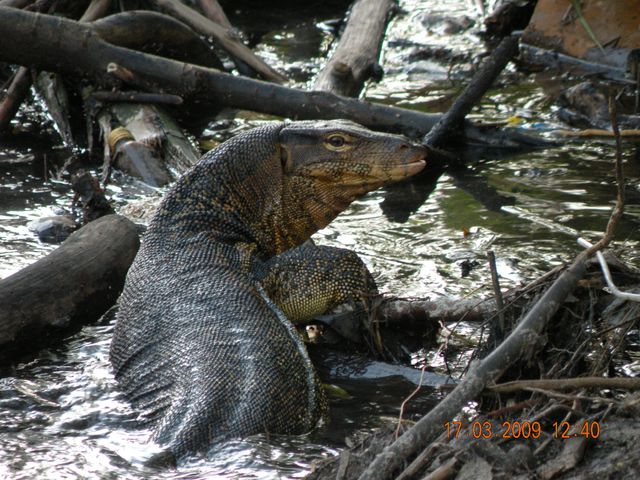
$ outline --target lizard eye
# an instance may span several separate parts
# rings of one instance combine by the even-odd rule
[[[332,149],[339,149],[345,145],[346,141],[345,137],[341,135],[337,134],[333,134],[327,138],[327,142],[328,146]]]

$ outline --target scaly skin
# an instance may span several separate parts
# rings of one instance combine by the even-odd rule
[[[153,439],[169,448],[179,457],[205,450],[215,441],[263,432],[274,434],[294,434],[310,430],[321,416],[326,402],[303,343],[290,322],[274,302],[280,302],[293,316],[324,308],[331,300],[322,300],[310,309],[288,308],[285,294],[271,300],[265,291],[279,283],[267,277],[274,271],[274,257],[302,243],[360,196],[369,191],[418,172],[424,167],[425,148],[408,143],[403,137],[374,132],[346,121],[273,123],[236,136],[209,153],[168,192],[147,231],[142,246],[128,274],[121,300],[111,348],[111,361],[121,388],[154,429]],[[359,295],[357,284],[353,289],[348,295]],[[365,275],[355,266],[356,276]]]
[[[365,265],[355,252],[341,248],[311,245],[304,245],[291,249],[263,263],[263,267],[253,273],[267,295],[280,309],[292,323],[304,323],[331,310],[341,304],[358,301],[369,305],[372,298],[378,294],[376,283]]]

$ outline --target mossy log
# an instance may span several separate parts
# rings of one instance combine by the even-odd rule
[[[114,304],[123,286],[126,273],[138,250],[139,240],[136,226],[126,218],[116,215],[108,215],[92,222],[71,235],[60,247],[35,263],[0,281],[0,362],[9,362],[52,342],[75,327],[95,320]]]

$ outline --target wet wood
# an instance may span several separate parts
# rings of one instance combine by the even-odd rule
[[[585,389],[589,388],[596,389],[613,389],[640,390],[640,378],[618,377],[578,377],[576,378],[548,379],[526,380],[513,381],[495,385],[489,386],[488,389],[496,393],[504,393],[515,392],[526,389],[563,390]]]
[[[74,192],[74,197],[72,202],[74,215],[80,218],[80,224],[85,225],[101,217],[115,213],[111,204],[107,199],[98,179],[89,172],[83,170],[79,170],[71,176],[71,185]]]
[[[114,45],[153,54],[220,70],[224,69],[222,63],[209,44],[195,32],[183,23],[169,16],[154,11],[128,11],[108,16],[91,23],[91,28],[104,40]]]
[[[495,37],[502,37],[511,34],[512,31],[524,29],[528,24],[533,13],[536,2],[532,0],[522,2],[510,2],[499,4],[498,8],[488,15],[484,20],[485,29],[488,34]]]
[[[369,78],[380,75],[382,71],[378,63],[383,39],[389,17],[394,4],[393,0],[357,0],[353,5],[338,45],[328,63],[319,73],[313,88],[345,96],[357,96]]]
[[[21,104],[27,96],[32,83],[30,69],[25,67],[19,67],[14,74],[6,93],[0,103],[0,132],[4,131],[8,129],[11,121],[17,112]]]
[[[110,215],[96,220],[74,233],[57,249],[50,254],[0,282],[0,360],[4,362],[10,361],[51,342],[58,338],[72,327],[93,321],[113,305],[123,286],[126,273],[138,250],[139,240],[135,225],[123,217]]]
[[[232,75],[114,46],[103,40],[88,26],[64,18],[35,14],[14,9],[1,9],[0,14],[0,28],[6,35],[0,54],[0,59],[12,63],[24,63],[50,69],[57,69],[84,76],[88,75],[101,84],[112,84],[114,80],[107,70],[118,71],[123,69],[133,73],[129,78],[136,86],[153,91],[160,90],[204,102],[218,102],[227,106],[298,119],[331,119],[337,116],[355,121],[371,128],[404,133],[413,137],[428,132],[441,116],[436,114],[425,114],[417,111],[361,101],[324,92],[302,90]],[[82,43],[77,42],[77,38],[84,38]]]
[[[37,74],[36,80],[34,86],[45,104],[48,112],[52,119],[65,145],[71,147],[77,147],[70,121],[70,105],[67,90],[60,75],[54,72],[46,72],[44,71]]]
[[[242,42],[238,36],[234,34],[231,30],[213,22],[199,13],[176,0],[151,0],[151,3],[168,12],[173,16],[182,21],[201,34],[212,37],[226,50],[235,58],[237,58],[248,65],[261,75],[266,80],[278,83],[282,83],[286,81],[286,77],[272,68],[259,58],[247,47]]]
[[[217,1],[218,0],[198,0],[197,3],[200,8],[203,12],[206,17],[224,27],[228,28],[232,28],[231,24],[228,19],[224,11]]]
[[[0,30],[6,34],[0,53],[0,61],[35,65],[42,69],[57,70],[91,78],[100,85],[120,85],[116,78],[149,91],[159,91],[179,95],[202,105],[211,104],[255,111],[295,119],[327,119],[342,118],[349,119],[373,129],[405,134],[413,138],[425,135],[442,116],[358,100],[320,91],[308,91],[242,77],[117,47],[103,40],[94,33],[91,26],[62,18],[0,7]],[[531,142],[532,138],[519,134],[511,145]],[[470,124],[465,124],[464,133],[474,131]],[[505,136],[504,132],[498,132],[498,136]],[[486,139],[491,140],[491,136],[485,135]],[[545,142],[537,141],[538,146]]]
[[[151,93],[131,91],[95,91],[90,94],[91,97],[97,101],[105,102],[148,103],[174,105],[182,105],[183,101],[182,97],[176,95],[155,93]]]
[[[543,480],[549,480],[558,476],[562,473],[571,471],[583,458],[587,444],[587,438],[579,435],[587,420],[583,419],[574,424],[569,434],[570,438],[565,440],[561,453],[554,459],[537,468],[536,473],[536,478]]]
[[[377,321],[389,324],[418,324],[428,322],[437,324],[437,322],[448,323],[456,322],[462,319],[472,322],[482,320],[497,313],[495,301],[491,300],[442,298],[433,300],[424,300],[386,299],[375,309],[375,317]]]
[[[57,131],[59,132],[65,145],[73,148],[77,147],[71,123],[70,106],[69,97],[62,78],[58,73],[41,71],[37,74],[34,86],[42,99],[46,105],[48,112],[56,126]],[[79,20],[81,22],[92,22],[104,16],[108,11],[111,5],[111,0],[92,0],[87,9]]]
[[[577,255],[571,265],[562,273],[519,321],[516,327],[504,341],[482,360],[472,363],[466,376],[447,397],[399,438],[383,450],[360,476],[360,480],[382,480],[391,478],[403,463],[429,444],[441,433],[442,425],[456,416],[468,403],[479,395],[486,386],[497,381],[504,372],[523,356],[532,355],[532,350],[549,321],[573,291],[586,272],[588,258],[596,252],[607,247],[612,240],[618,222],[622,215],[625,201],[625,186],[622,168],[622,156],[621,139],[618,131],[615,101],[611,97],[609,105],[612,128],[616,136],[616,162],[617,198],[604,235],[598,242]]]
[[[224,11],[217,1],[218,0],[198,0],[197,4],[203,12],[204,16],[216,23],[227,29],[235,35],[236,31],[228,19]],[[233,61],[239,73],[246,76],[255,77],[257,72],[247,64],[238,58],[233,58]]]

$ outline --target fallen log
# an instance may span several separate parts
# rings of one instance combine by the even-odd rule
[[[114,45],[195,64],[220,70],[224,69],[222,63],[209,44],[188,26],[172,17],[154,11],[127,11],[99,19],[89,26],[104,40]]]
[[[47,106],[48,111],[66,145],[72,147],[77,147],[70,124],[69,115],[69,101],[66,89],[61,78],[56,73],[44,72],[35,73],[35,87]],[[5,99],[0,106],[0,131],[6,129],[9,122],[27,95],[31,84],[31,79],[29,75],[29,70],[24,67],[19,67]],[[90,22],[106,14],[111,4],[111,0],[92,0],[87,9],[79,20],[81,22]],[[15,8],[21,8],[27,5],[17,2],[13,4],[1,4],[5,6],[11,6]],[[45,7],[36,5],[37,10]]]
[[[70,119],[70,106],[69,95],[63,81],[60,75],[54,72],[41,71],[37,74],[34,86],[40,96],[45,104],[48,112],[54,123],[65,145],[76,149],[77,145],[75,141]]]
[[[330,60],[317,76],[314,86],[315,90],[325,91],[346,96],[357,96],[367,80],[381,71],[378,61],[386,27],[394,2],[390,0],[357,0],[352,7],[346,25],[339,42]]]
[[[108,12],[112,2],[111,0],[92,0],[87,9],[78,21],[83,22],[91,22],[100,18],[104,17]]]
[[[353,99],[325,92],[296,89],[244,77],[239,77],[213,70],[117,47],[99,38],[88,25],[63,18],[0,7],[0,29],[5,35],[0,53],[0,60],[10,63],[33,65],[46,70],[58,70],[82,76],[91,76],[98,84],[112,85],[120,80],[147,90],[171,93],[202,104],[209,103],[296,119],[323,119],[346,118],[373,129],[405,134],[414,138],[425,135],[442,116]],[[473,130],[471,123],[464,123],[464,131]],[[541,141],[537,141],[538,146],[543,146]]]
[[[117,47],[103,40],[87,25],[63,18],[0,7],[0,30],[4,32],[4,36],[0,59],[9,63],[32,65],[51,70],[59,70],[83,76],[90,75],[99,83],[109,85],[114,83],[114,77],[106,71],[110,64],[115,65],[112,71],[117,72],[119,67],[131,73],[128,80],[135,85],[153,91],[164,91],[203,102],[223,103],[227,106],[298,119],[329,119],[338,117],[350,119],[371,128],[404,133],[413,137],[426,134],[441,116],[361,101],[323,92],[301,90],[228,74],[213,70]]]
[[[545,293],[530,312],[521,321],[509,337],[484,359],[472,365],[467,375],[446,398],[393,443],[384,449],[360,476],[359,480],[381,480],[391,478],[394,472],[410,457],[442,433],[442,425],[453,418],[489,384],[494,382],[510,365],[518,359],[528,344],[535,341],[547,322],[574,288],[584,273],[587,255],[583,253],[578,256],[574,262]]]
[[[233,34],[237,32],[230,22],[224,11],[217,0],[198,0],[197,4],[205,17],[227,29],[227,30]],[[233,60],[239,73],[246,76],[252,77],[256,77],[256,71],[247,64],[238,58],[234,58]]]
[[[121,216],[108,215],[89,224],[71,235],[58,249],[0,282],[0,362],[9,362],[59,338],[75,326],[95,320],[114,304],[123,286],[126,273],[137,252],[139,245],[137,229],[133,223]]]

